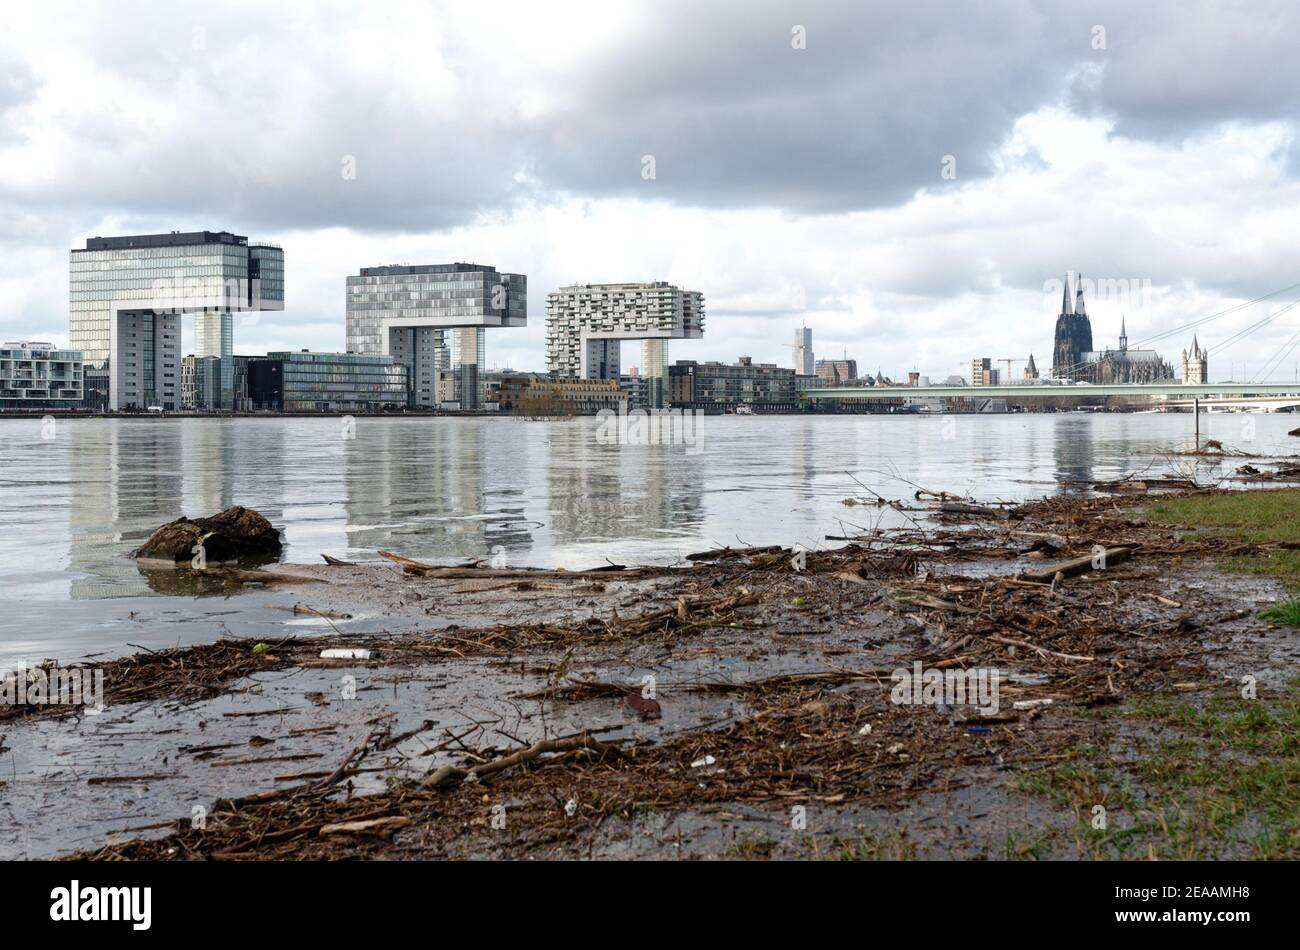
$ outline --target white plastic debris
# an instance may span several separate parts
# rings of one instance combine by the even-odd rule
[[[903,743],[897,743],[890,746],[886,751],[889,754],[898,754],[902,753],[905,747]]]
[[[333,648],[323,650],[320,654],[320,658],[332,659],[369,660],[373,655],[371,650],[362,648]]]
[[[857,732],[861,736],[866,736],[871,734],[872,730],[872,725],[868,723],[861,727],[861,729]]]
[[[1013,702],[1013,708],[1017,710],[1029,709],[1035,707],[1051,705],[1055,700],[1051,698],[1043,698],[1020,701]]]
[[[706,755],[706,756],[691,763],[691,768],[697,768],[711,766],[716,763],[716,759],[710,755]]]

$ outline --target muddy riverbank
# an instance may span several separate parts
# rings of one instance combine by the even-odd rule
[[[104,665],[106,708],[96,716],[58,706],[6,709],[0,850],[17,857],[75,852],[103,859],[363,857],[961,857],[1282,856],[1296,853],[1290,758],[1268,745],[1295,705],[1296,630],[1258,616],[1288,596],[1285,576],[1224,570],[1222,564],[1289,553],[1286,539],[1239,540],[1159,518],[1161,500],[1212,495],[1183,485],[1153,485],[997,508],[940,496],[895,503],[915,526],[826,541],[833,550],[747,549],[704,552],[685,567],[561,572],[403,564],[280,566],[275,591],[324,624],[324,635],[139,653]],[[1276,789],[1226,789],[1234,819],[1225,821],[1216,789],[1168,778],[1221,759],[1283,768]],[[896,670],[996,676],[996,697],[899,691]],[[389,617],[407,633],[353,635],[330,631],[330,619],[361,611]],[[1210,716],[1254,718],[1245,748]],[[250,577],[211,578],[247,588]],[[321,658],[342,648],[361,658]]]

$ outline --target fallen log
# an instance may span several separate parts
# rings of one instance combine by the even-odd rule
[[[979,517],[1003,520],[1007,519],[1011,516],[1007,511],[980,505],[961,502],[944,502],[936,506],[937,511],[947,514],[967,514]]]
[[[379,555],[398,564],[406,574],[439,579],[523,579],[554,578],[579,579],[621,577],[632,578],[672,572],[672,568],[624,568],[620,565],[611,565],[585,570],[570,571],[562,569],[518,568],[487,568],[456,566],[441,566],[415,560],[387,551],[377,551]]]
[[[1048,584],[1054,581],[1058,576],[1065,579],[1077,576],[1096,570],[1103,570],[1127,560],[1135,549],[1137,545],[1125,545],[1108,548],[1101,552],[1080,557],[1053,566],[1023,571],[1019,577],[1024,580]]]

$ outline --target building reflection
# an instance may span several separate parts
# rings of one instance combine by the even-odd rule
[[[633,445],[601,444],[597,437],[598,422],[592,418],[549,424],[547,463],[550,525],[554,541],[559,544],[617,541],[659,535],[674,535],[701,522],[704,456],[690,455],[683,445]]]
[[[1052,429],[1055,476],[1058,483],[1079,482],[1091,483],[1094,479],[1097,461],[1094,431],[1096,420],[1089,414],[1059,414]]]
[[[354,439],[347,442],[343,452],[344,488],[348,548],[356,553],[390,549],[412,557],[442,562],[490,558],[499,546],[511,562],[520,562],[533,546],[533,531],[540,523],[528,520],[524,489],[514,484],[517,475],[535,470],[531,444],[514,420],[417,419],[405,420],[370,420],[358,418]]]

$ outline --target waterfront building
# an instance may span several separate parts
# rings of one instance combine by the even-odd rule
[[[658,407],[664,403],[669,339],[701,339],[704,327],[703,294],[658,281],[645,283],[587,284],[562,287],[548,295],[546,326],[547,369],[557,376],[619,381],[620,373],[620,343],[625,340],[642,340],[640,375],[645,379],[651,406]]]
[[[23,341],[4,343],[0,350],[0,410],[82,409],[84,396],[83,355],[79,351],[58,349],[51,343]]]
[[[993,367],[991,358],[975,358],[972,362],[970,382],[972,386],[994,386],[1000,383],[1000,371]]]
[[[251,409],[248,384],[248,371],[252,360],[262,358],[257,356],[247,355],[235,355],[233,359],[234,363],[234,403],[233,408],[237,411],[243,412]]]
[[[233,407],[233,313],[284,309],[284,255],[278,246],[260,243],[250,244],[247,237],[226,232],[201,232],[87,238],[85,248],[70,251],[70,334],[72,346],[84,353],[86,402],[96,408],[120,409],[156,407],[175,410],[180,404],[180,347],[182,314],[195,314],[196,356],[213,356],[221,359],[221,408]]]
[[[602,410],[617,410],[627,406],[627,399],[616,379],[603,380],[523,373],[502,377],[497,389],[499,411],[527,416],[574,415],[592,415]]]
[[[499,272],[491,266],[468,263],[430,265],[394,265],[364,268],[346,280],[346,348],[351,354],[388,355],[407,368],[408,404],[413,407],[430,407],[452,403],[466,410],[480,407],[481,377],[486,372],[485,329],[527,325],[527,284],[525,275]]]
[[[773,411],[788,411],[798,407],[795,369],[768,364],[754,364],[749,356],[741,356],[736,364],[724,364],[717,362],[678,361],[669,369],[668,398],[671,405],[678,408],[733,409],[741,405]]]
[[[795,342],[793,346],[795,370],[798,375],[807,376],[815,376],[815,363],[812,342],[812,330],[805,325],[795,330]]]
[[[628,409],[645,409],[652,408],[651,398],[651,387],[646,384],[651,381],[641,375],[638,367],[632,367],[629,373],[620,375],[619,380],[620,388],[626,397]],[[662,384],[657,387],[661,406],[663,403]],[[662,379],[654,382],[662,383]]]
[[[181,408],[189,410],[204,410],[209,411],[222,408],[222,359],[217,356],[206,356],[188,355],[181,360]],[[235,408],[232,400],[231,408]]]
[[[1209,382],[1208,375],[1208,350],[1200,347],[1194,334],[1191,351],[1183,350],[1181,355],[1182,361],[1182,373],[1181,378],[1183,384],[1204,384]]]
[[[262,358],[251,358],[248,367],[249,400],[252,409],[288,412],[370,412],[407,405],[407,368],[396,362],[392,356],[348,353],[320,353],[303,350],[295,352],[273,352]]]
[[[847,358],[840,360],[816,360],[814,366],[814,375],[818,378],[824,380],[826,385],[833,386],[840,386],[859,379],[858,370],[856,360]]]

